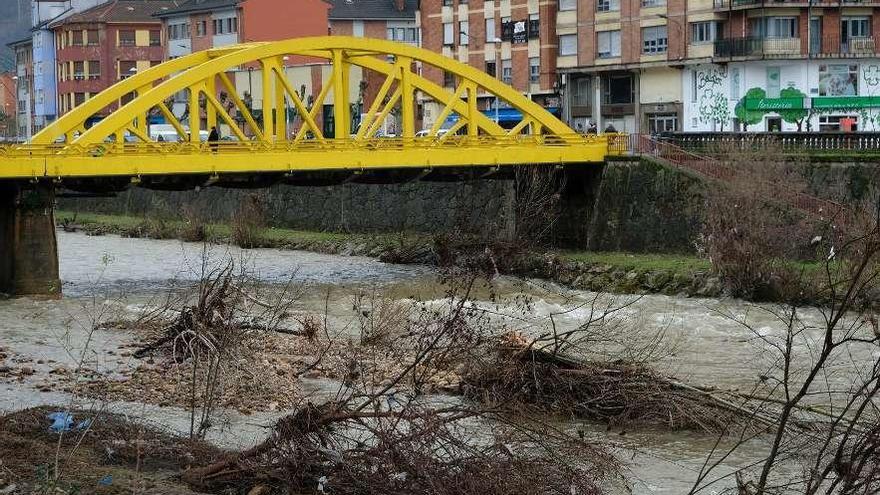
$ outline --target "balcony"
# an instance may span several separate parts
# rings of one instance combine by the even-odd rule
[[[741,38],[735,38],[719,39],[714,42],[714,56],[722,58],[747,57],[758,56],[763,55],[763,43],[761,38],[751,37],[745,37]]]
[[[859,37],[857,38],[850,38],[841,42],[840,48],[841,54],[852,55],[875,55],[875,43],[873,37]]]
[[[762,41],[764,55],[772,56],[793,55],[799,55],[801,52],[801,42],[800,38],[769,38]]]
[[[762,0],[714,0],[714,6],[715,10],[723,10],[752,7],[764,5]]]
[[[776,38],[744,37],[742,38],[732,38],[716,40],[714,46],[714,56],[720,58],[753,57],[761,57],[765,56],[772,57],[788,56],[801,54],[801,42],[800,38]]]

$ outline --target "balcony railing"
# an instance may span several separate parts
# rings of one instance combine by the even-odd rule
[[[740,38],[731,38],[716,40],[714,46],[714,57],[723,58],[765,56],[797,55],[801,53],[801,42],[800,38],[772,38],[750,37],[744,37]]]
[[[738,57],[759,56],[763,54],[763,39],[755,37],[745,37],[741,38],[729,38],[716,40],[714,44],[714,53],[715,57],[727,58]]]
[[[796,55],[801,53],[801,42],[800,38],[769,38],[762,41],[764,55]]]
[[[840,53],[858,55],[870,55],[875,53],[875,43],[873,37],[860,37],[858,38],[850,38],[842,42],[840,47],[842,52]]]

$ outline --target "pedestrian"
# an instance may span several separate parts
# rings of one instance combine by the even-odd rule
[[[220,138],[219,131],[215,125],[211,130],[208,138],[212,151],[216,153],[218,148],[219,143],[218,142]]]
[[[597,134],[597,128],[596,123],[591,121],[587,132],[589,134]]]
[[[577,123],[576,128],[576,132],[579,134],[583,134],[583,126],[581,123]]]
[[[604,132],[607,133],[616,133],[617,131],[613,124],[609,123],[605,129]]]

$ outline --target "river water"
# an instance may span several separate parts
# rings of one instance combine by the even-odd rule
[[[307,288],[296,309],[329,314],[331,319],[342,323],[354,317],[351,299],[356,290],[375,289],[395,298],[427,304],[445,304],[444,289],[432,267],[385,264],[372,259],[266,249],[242,250],[234,247],[108,236],[90,237],[83,234],[58,232],[61,275],[65,297],[54,302],[23,299],[0,301],[0,343],[15,355],[72,364],[82,357],[84,349],[118,347],[125,338],[118,332],[88,332],[92,321],[151,301],[176,286],[198,280],[205,269],[229,259],[263,284],[296,284]],[[734,300],[698,299],[648,295],[614,297],[567,291],[541,281],[499,277],[493,284],[493,298],[486,289],[477,291],[475,303],[486,309],[493,323],[534,331],[546,330],[551,313],[558,328],[573,328],[589,317],[591,308],[625,306],[609,317],[609,328],[619,327],[618,340],[649,343],[662,334],[664,344],[655,364],[665,372],[689,383],[749,390],[770,367],[773,355],[764,337],[782,333],[783,326],[770,307],[757,306]],[[699,433],[646,430],[606,431],[602,425],[586,425],[587,429],[611,441],[627,465],[633,494],[679,494],[687,491],[717,438]],[[231,411],[226,427],[215,432],[211,439],[226,446],[246,446],[263,439],[266,427],[278,414],[238,415]],[[41,404],[67,404],[73,399],[65,393],[36,391],[38,377],[21,383],[0,383],[0,409],[10,410]],[[189,419],[183,410],[132,403],[116,403],[114,407],[184,431]],[[757,461],[768,444],[758,438],[726,460],[719,473]],[[94,353],[100,367],[134,366],[130,358],[121,360]],[[701,493],[719,493],[731,480],[725,480]],[[807,310],[804,321],[819,323],[820,313]],[[33,364],[37,376],[48,371],[53,364]],[[831,380],[848,383],[846,373],[832,374]],[[329,390],[332,384],[314,383],[315,391]],[[736,322],[737,318],[748,322],[750,329]],[[608,352],[616,352],[612,343]]]

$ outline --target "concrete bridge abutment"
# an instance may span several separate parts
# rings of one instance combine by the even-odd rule
[[[0,292],[12,296],[31,296],[60,297],[61,291],[54,213],[54,188],[51,184],[22,182],[15,181],[5,182],[0,181]]]

